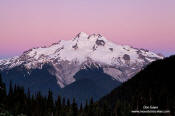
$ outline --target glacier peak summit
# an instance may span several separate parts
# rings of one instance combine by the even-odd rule
[[[91,63],[94,66],[101,67],[105,73],[111,76],[118,81],[123,82],[129,79],[146,65],[158,59],[162,59],[163,57],[159,55],[148,50],[135,48],[125,45],[119,45],[112,42],[108,40],[104,37],[99,34],[93,34],[89,35],[83,32],[78,33],[72,40],[63,40],[51,45],[52,46],[34,48],[24,52],[22,55],[15,57],[7,59],[0,60],[0,71],[6,70],[10,70],[14,68],[23,65],[27,70],[34,69],[42,69],[43,65],[49,64],[53,67],[54,71],[49,72],[53,75],[56,76],[58,85],[62,88],[76,81],[74,77],[73,77],[78,71],[87,67],[91,67]]]

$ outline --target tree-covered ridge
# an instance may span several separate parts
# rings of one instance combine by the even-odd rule
[[[108,95],[104,97],[97,103],[99,107],[100,106],[107,105],[110,110],[114,113],[113,115],[123,116],[127,116],[131,114],[131,110],[139,110],[143,109],[143,106],[152,106],[150,105],[158,106],[159,111],[160,110],[170,110],[171,114],[164,114],[169,116],[170,115],[175,116],[175,100],[174,83],[175,73],[174,75],[175,67],[175,56],[171,56],[171,57],[156,61],[147,66],[147,67],[136,75],[131,79],[126,82],[119,87],[115,89]]]

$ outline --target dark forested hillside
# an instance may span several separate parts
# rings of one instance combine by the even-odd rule
[[[171,110],[172,115],[174,116],[175,114],[173,114],[175,107],[175,91],[174,93],[175,87],[175,80],[174,82],[175,76],[175,56],[171,56],[171,57],[156,61],[152,63],[134,77],[119,87],[115,89],[108,95],[102,98],[98,103],[99,106],[107,105],[108,106],[110,110],[112,110],[115,115],[121,115],[125,116],[130,114],[131,110],[137,110],[135,109],[142,110],[144,106],[158,106],[159,111],[160,110]]]

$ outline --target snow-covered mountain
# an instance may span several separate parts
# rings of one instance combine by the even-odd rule
[[[113,77],[113,79],[122,82],[126,81],[134,75],[139,71],[145,66],[151,62],[158,59],[162,59],[163,57],[150,51],[144,49],[140,49],[134,48],[130,46],[124,45],[118,45],[108,40],[104,37],[99,34],[95,34],[89,35],[81,31],[76,37],[71,40],[65,41],[67,40],[62,40],[47,47],[43,47],[33,48],[25,52],[20,56],[15,57],[7,59],[0,60],[0,71],[8,70],[12,69],[18,66],[24,66],[24,68],[28,70],[28,74],[30,75],[30,70],[37,69],[42,69],[43,65],[48,64],[52,66],[54,70],[49,70],[50,74],[55,76],[57,80],[57,84],[62,88],[63,88],[77,80],[74,77],[75,74],[82,69],[92,68],[90,67],[102,68],[105,73]]]

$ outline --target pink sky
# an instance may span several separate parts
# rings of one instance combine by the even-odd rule
[[[82,31],[90,34],[95,33],[99,33],[104,36],[108,39],[113,41],[119,44],[128,44],[140,48],[145,48],[151,50],[155,52],[160,52],[166,55],[175,54],[175,0],[85,0],[19,0],[0,0],[0,58],[4,58],[22,54],[23,51],[31,48],[39,46],[48,45],[58,41],[62,39],[71,39],[78,33]]]

